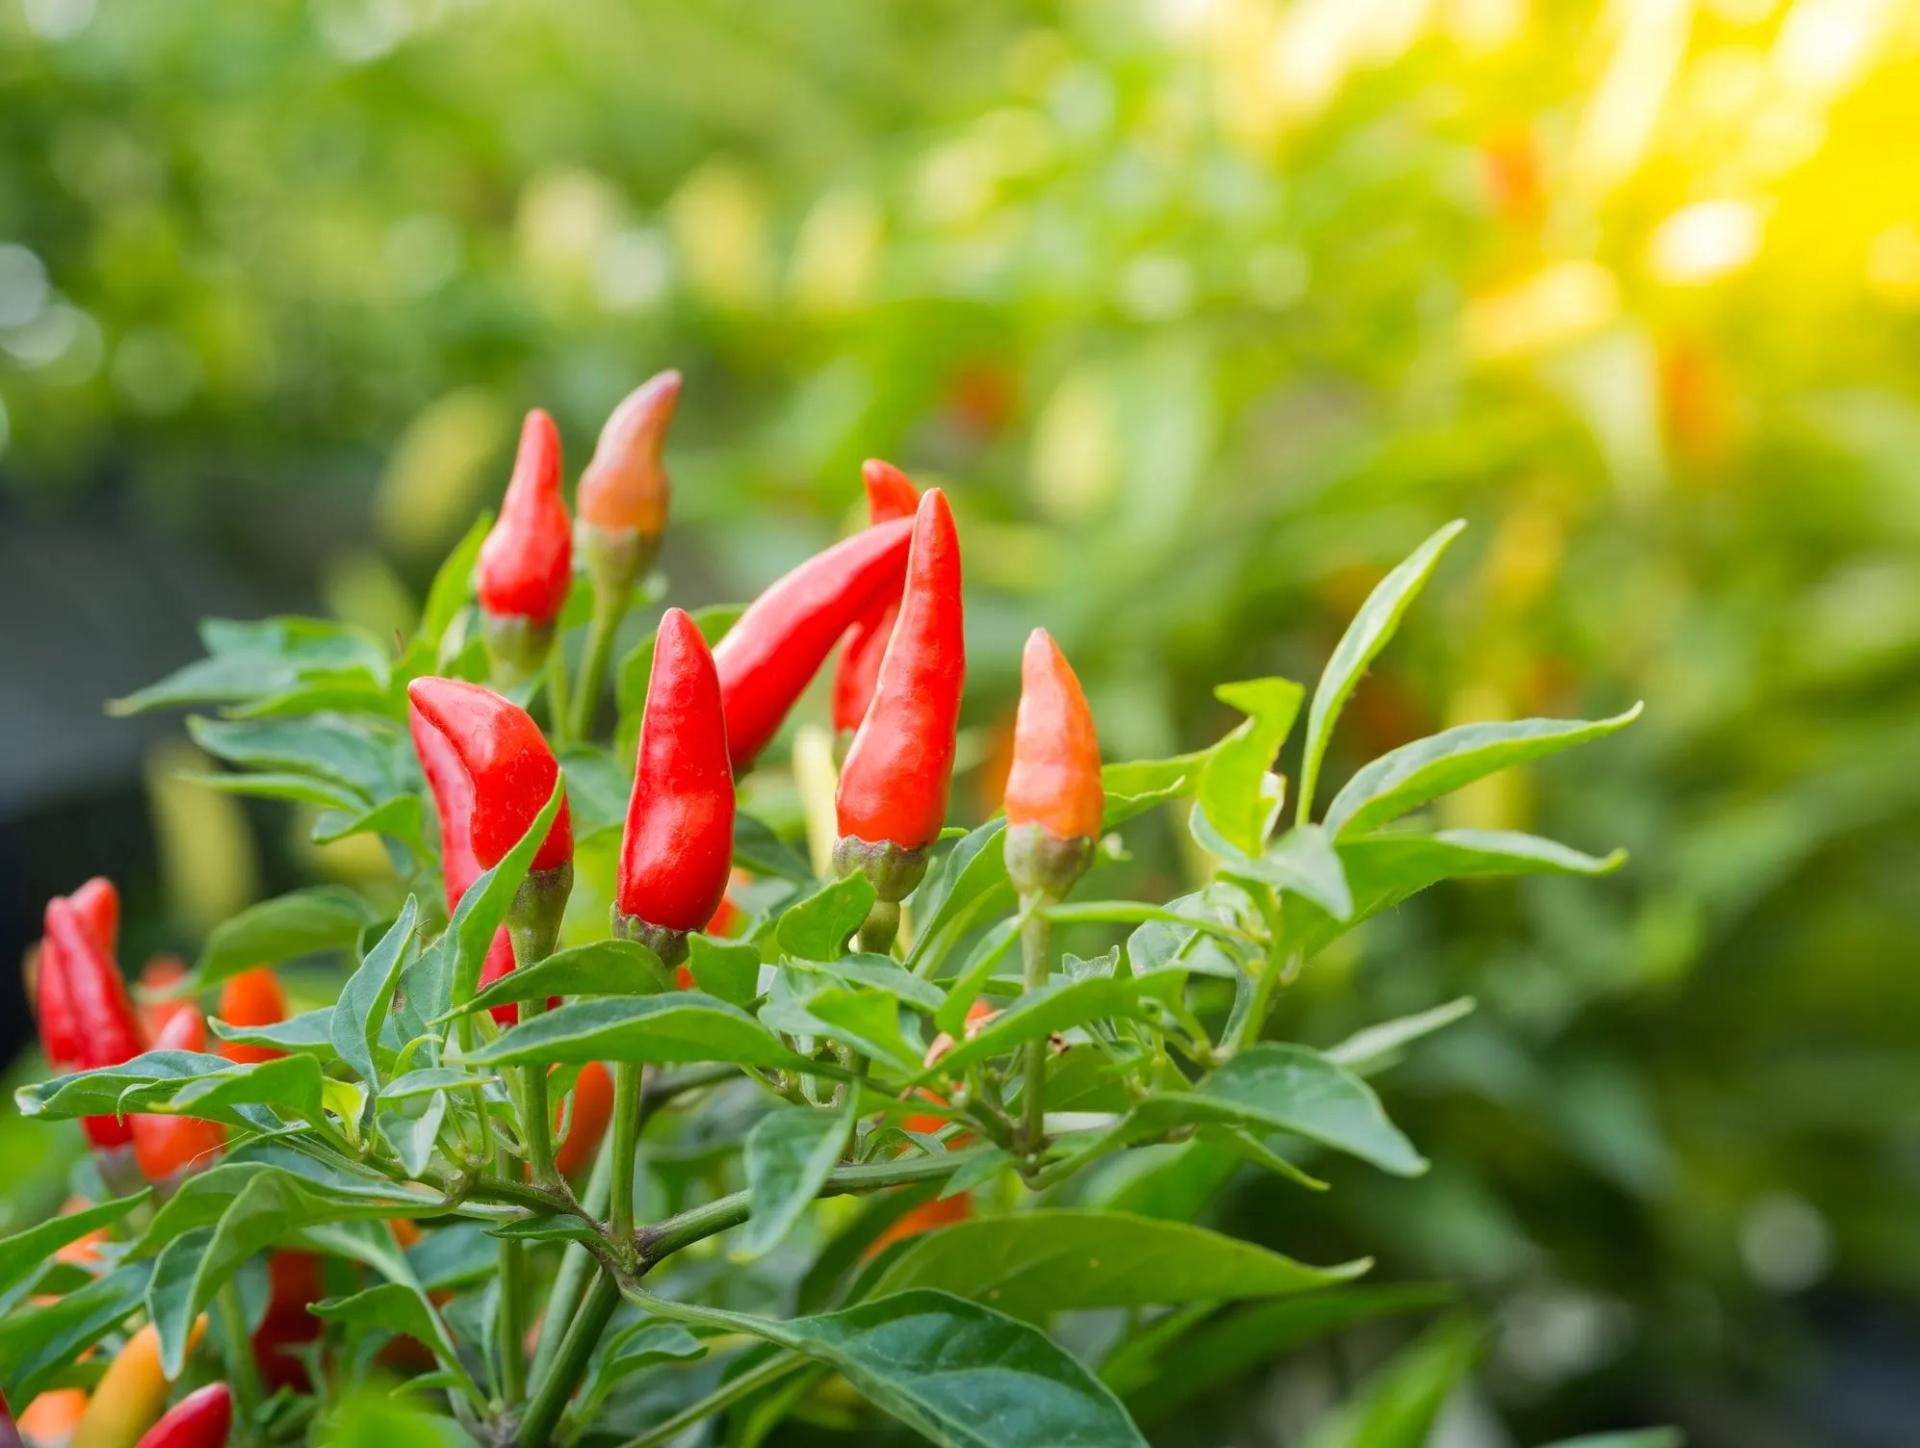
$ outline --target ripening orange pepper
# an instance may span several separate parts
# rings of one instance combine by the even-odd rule
[[[589,1168],[611,1120],[613,1109],[613,1086],[611,1073],[598,1061],[584,1064],[576,1079],[572,1095],[572,1112],[565,1137],[556,1143],[554,1153],[556,1167],[563,1176],[575,1176]],[[566,1110],[563,1103],[555,1110],[555,1129],[559,1127]]]
[[[1105,810],[1099,748],[1092,715],[1075,674],[1052,637],[1043,629],[1035,629],[1026,644],[1022,664],[1022,690],[1016,717],[1012,761],[1004,797],[1008,826],[1003,847],[1011,881],[1022,896],[1064,896],[1090,862]]]
[[[220,993],[217,1013],[220,1020],[230,1025],[244,1027],[261,1027],[280,1023],[287,1018],[286,999],[276,976],[270,967],[259,966],[234,976],[225,982]],[[280,1058],[287,1053],[273,1048],[222,1040],[218,1054],[237,1064],[255,1064]]]
[[[72,1436],[70,1448],[135,1448],[142,1436],[158,1421],[166,1406],[170,1383],[162,1368],[157,1329],[151,1323],[137,1330],[113,1360],[94,1389]],[[196,1319],[189,1336],[189,1353],[197,1345],[206,1327],[205,1316]]]

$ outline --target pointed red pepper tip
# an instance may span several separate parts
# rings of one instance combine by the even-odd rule
[[[965,667],[960,545],[950,507],[940,489],[931,489],[921,498],[915,517],[900,611],[881,665],[871,702],[848,751],[836,796],[840,836],[874,845],[886,843],[911,852],[932,843],[944,823]]]
[[[682,388],[681,373],[670,370],[657,374],[627,396],[612,412],[600,434],[593,457],[581,479],[578,497],[581,520],[597,529],[657,534],[665,528],[669,483],[662,461],[666,435]]]
[[[560,772],[556,759],[536,724],[524,710],[490,690],[467,682],[437,677],[416,678],[408,688],[414,739],[441,817],[444,871],[455,872],[471,867],[474,874],[493,867],[507,854],[545,806]],[[532,865],[534,871],[550,870],[572,861],[572,835],[565,800]],[[448,891],[454,902],[472,881],[470,876],[455,889],[455,873],[448,873]]]
[[[232,1396],[227,1383],[216,1382],[191,1393],[172,1408],[139,1439],[136,1448],[224,1448],[231,1430]]]
[[[43,1042],[50,1060],[63,1071],[79,1071],[121,1064],[144,1050],[144,1033],[121,975],[96,932],[101,928],[97,912],[91,923],[68,897],[55,897],[45,906],[45,934],[40,953],[36,1004]],[[92,1146],[106,1151],[127,1145],[130,1135],[123,1119],[112,1116],[85,1117],[83,1124]]]
[[[1072,667],[1046,629],[1035,628],[1027,641],[1022,658],[1022,690],[1016,718],[1012,765],[1004,797],[1009,824],[1035,823],[1061,840],[1098,835],[1104,807],[1098,740],[1091,713]]]
[[[673,936],[706,926],[723,899],[731,870],[735,795],[719,679],[712,654],[691,618],[678,607],[667,611],[658,631],[618,869],[616,911],[627,921]]]
[[[879,459],[867,459],[862,466],[862,476],[868,498],[870,523],[880,523],[893,519],[913,516],[918,506],[919,491],[908,476],[896,466]]]
[[[108,878],[97,876],[86,881],[68,897],[73,907],[107,956],[112,957],[116,952],[121,909],[117,889]]]
[[[524,618],[536,624],[550,624],[562,610],[571,581],[571,529],[561,493],[562,479],[561,443],[554,422],[544,410],[534,409],[526,417],[513,470],[498,519],[483,546],[478,563],[476,592],[483,611],[498,617]]]

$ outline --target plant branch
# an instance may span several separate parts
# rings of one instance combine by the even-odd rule
[[[1028,1044],[1024,1053],[1021,1147],[1030,1158],[1038,1152],[1044,1140],[1044,1086],[1049,1042],[1043,1037]],[[1024,969],[1024,988],[1030,994],[1046,986],[1049,967],[1051,925],[1047,912],[1029,907],[1024,911],[1020,932]]]
[[[590,737],[603,682],[620,618],[624,612],[625,594],[624,589],[619,598],[611,600],[600,594],[596,595],[567,727],[567,738],[584,741]]]
[[[548,1448],[555,1428],[621,1298],[621,1287],[609,1271],[598,1274],[583,1304],[567,1332],[546,1375],[538,1385],[513,1440],[521,1448]]]

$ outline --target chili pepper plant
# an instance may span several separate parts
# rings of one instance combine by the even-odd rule
[[[1455,1001],[1334,1043],[1283,1039],[1275,1006],[1329,946],[1412,893],[1467,876],[1607,873],[1621,862],[1532,836],[1428,828],[1424,806],[1494,771],[1606,735],[1632,719],[1472,724],[1393,750],[1330,790],[1320,768],[1345,703],[1462,526],[1429,537],[1366,599],[1312,691],[1281,677],[1223,683],[1217,696],[1243,717],[1222,737],[1170,758],[1102,762],[1098,728],[1067,657],[1042,629],[1027,641],[1004,812],[969,830],[948,823],[964,689],[966,529],[943,494],[869,463],[870,525],[795,568],[745,607],[668,608],[654,563],[668,510],[664,439],[681,381],[669,372],[643,386],[609,419],[568,519],[560,438],[544,412],[530,414],[498,521],[483,517],[432,582],[417,633],[394,643],[314,618],[206,625],[207,657],[121,702],[122,711],[190,707],[193,739],[227,765],[208,785],[307,807],[315,840],[376,839],[391,875],[359,890],[328,883],[257,903],[212,931],[191,970],[166,969],[129,991],[115,961],[118,896],[100,879],[51,902],[28,975],[53,1078],[19,1090],[23,1113],[88,1134],[70,1211],[0,1243],[0,1386],[17,1408],[77,1395],[74,1445],[292,1442],[324,1433],[354,1395],[386,1382],[420,1415],[481,1444],[760,1442],[791,1418],[875,1442],[900,1432],[968,1448],[1144,1443],[1126,1407],[1167,1347],[1253,1302],[1303,1303],[1272,1335],[1293,1345],[1389,1309],[1358,1262],[1309,1262],[1191,1221],[1205,1210],[1119,1211],[1101,1183],[1196,1137],[1311,1192],[1340,1157],[1405,1177],[1427,1165],[1385,1110],[1372,1078],[1470,1004]],[[1159,810],[1191,835],[1194,887],[1165,899],[1118,894],[1129,832]],[[334,960],[340,976],[332,1003],[288,1012],[276,968]],[[791,776],[800,804],[778,829],[754,809]],[[1305,706],[1295,777],[1275,768]]]

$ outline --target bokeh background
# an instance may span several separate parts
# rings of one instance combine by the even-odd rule
[[[1485,1366],[1447,1419],[1450,1444],[1520,1445],[1587,1428],[1675,1421],[1699,1444],[1807,1448],[1910,1444],[1920,1401],[1920,335],[1920,9],[1908,0],[978,0],[520,4],[467,0],[0,0],[0,954],[24,950],[45,896],[105,870],[130,894],[129,953],[194,949],[208,924],[247,899],[365,861],[315,852],[288,813],[200,790],[177,718],[109,719],[100,706],[193,656],[196,617],[330,609],[384,631],[404,625],[437,558],[498,495],[521,411],[553,410],[577,472],[611,403],[659,366],[684,370],[669,569],[678,602],[737,599],[859,517],[858,461],[877,453],[951,489],[970,547],[972,683],[962,812],[990,798],[1023,630],[1046,622],[1083,670],[1111,758],[1201,744],[1228,721],[1210,686],[1269,671],[1309,680],[1380,570],[1451,515],[1473,524],[1347,718],[1349,761],[1464,718],[1649,710],[1626,736],[1455,800],[1452,822],[1531,828],[1635,858],[1610,882],[1450,888],[1403,908],[1306,981],[1277,1022],[1307,1040],[1470,992],[1481,1009],[1396,1072],[1388,1097],[1437,1166],[1419,1183],[1344,1177],[1329,1206],[1188,1162],[1218,1218],[1305,1255],[1373,1251],[1389,1279],[1452,1281],[1490,1324]],[[1152,1428],[1157,1443],[1283,1444],[1314,1386],[1286,1361],[1246,1369]],[[0,1115],[0,1227],[58,1202],[65,1138]],[[1133,842],[1143,883],[1164,885],[1188,867],[1171,828]],[[5,1057],[31,1034],[9,976]]]

